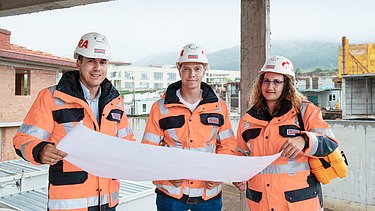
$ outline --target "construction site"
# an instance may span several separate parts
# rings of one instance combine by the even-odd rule
[[[323,186],[324,204],[325,210],[342,210],[375,211],[375,73],[375,43],[351,44],[348,37],[343,36],[341,45],[337,47],[338,55],[337,62],[338,68],[337,73],[321,75],[314,73],[297,76],[299,89],[310,101],[321,108],[323,116],[327,121],[340,144],[340,150],[344,151],[349,163],[349,172],[347,177],[333,180],[328,184]],[[68,71],[75,70],[75,60],[56,56],[44,52],[31,50],[10,42],[11,32],[5,29],[0,29],[0,95],[3,99],[0,104],[0,152],[0,210],[47,210],[47,195],[48,165],[34,166],[24,161],[15,153],[12,140],[38,93],[43,88],[56,84],[61,75]],[[237,129],[239,117],[247,111],[247,105],[253,80],[269,54],[270,40],[270,29],[269,25],[270,11],[270,0],[241,0],[241,81],[231,82],[218,86],[222,99],[230,99],[227,106],[238,114],[231,118],[232,128]],[[116,210],[156,210],[155,203],[155,186],[150,182],[136,182],[123,180],[121,184],[120,193],[120,203]],[[32,1],[1,1],[0,17],[11,16],[55,9],[66,8],[101,2],[107,2],[109,0],[80,0],[74,1],[60,0]],[[246,194],[239,191],[228,182],[223,188],[223,210],[243,211],[247,210],[244,204]],[[147,119],[143,118],[131,117],[130,121],[137,141],[141,140]]]

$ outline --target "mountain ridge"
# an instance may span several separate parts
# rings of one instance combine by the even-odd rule
[[[337,65],[338,49],[339,43],[329,42],[302,42],[278,41],[271,44],[271,55],[280,55],[289,58],[293,63],[295,69],[302,69],[302,70],[319,68],[324,69],[337,69]],[[233,70],[235,71],[240,70],[240,46],[234,46],[232,47],[223,49],[207,54],[211,69],[224,70]],[[157,65],[175,65],[177,58],[178,52],[171,52],[163,54],[154,54],[146,57],[134,63],[136,65],[142,66]]]

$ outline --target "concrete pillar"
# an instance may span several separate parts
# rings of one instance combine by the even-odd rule
[[[250,96],[252,84],[254,80],[257,76],[258,72],[269,56],[270,44],[270,0],[241,0],[241,79],[240,83],[241,99],[241,116],[249,109],[248,103]]]

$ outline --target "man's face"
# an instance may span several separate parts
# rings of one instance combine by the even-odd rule
[[[80,74],[80,80],[90,91],[99,88],[100,84],[103,82],[106,77],[107,69],[107,65],[108,61],[105,59],[93,58],[89,58],[83,57],[82,61],[78,60],[76,62],[77,69],[79,70]]]
[[[204,77],[206,71],[202,63],[192,62],[185,62],[187,63],[182,63],[181,67],[179,70],[179,74],[181,78],[182,82],[182,86],[183,86],[189,89],[193,89],[199,87],[203,77]]]

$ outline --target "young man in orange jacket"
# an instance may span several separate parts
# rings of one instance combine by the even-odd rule
[[[153,104],[148,120],[142,142],[148,144],[179,148],[210,153],[236,154],[236,150],[237,144],[230,123],[228,109],[224,101],[220,100],[209,85],[201,81],[208,68],[208,62],[205,54],[202,48],[194,44],[189,44],[182,49],[177,66],[181,80],[172,84],[168,87],[164,97]],[[186,210],[197,211],[204,210],[217,211],[221,210],[222,206],[221,190],[222,186],[221,182],[191,180],[187,178],[181,178],[177,180],[161,181],[155,181],[157,197],[156,202],[158,211]]]
[[[37,165],[42,164],[49,164],[49,188],[47,209],[51,211],[60,210],[114,210],[119,201],[119,181],[114,179],[97,177],[86,172],[63,159],[67,154],[57,149],[56,146],[59,142],[74,126],[80,122],[93,130],[109,135],[133,141],[133,133],[124,110],[123,101],[118,92],[106,78],[108,60],[110,59],[110,47],[106,37],[98,33],[89,33],[84,35],[79,42],[73,55],[77,59],[76,64],[78,71],[71,71],[64,74],[57,85],[44,89],[40,92],[13,140],[16,153],[25,160]]]

